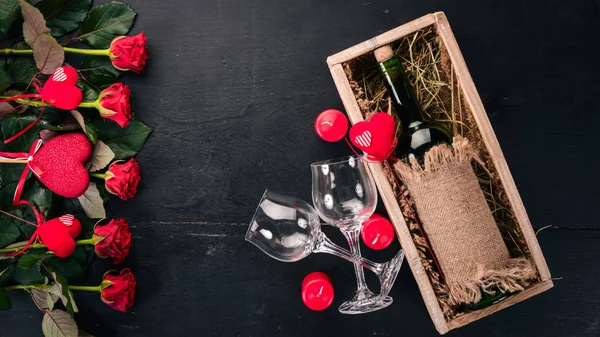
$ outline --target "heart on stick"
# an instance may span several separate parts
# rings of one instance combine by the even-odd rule
[[[368,122],[360,122],[353,125],[350,130],[350,139],[352,144],[374,159],[379,160],[385,160],[391,153],[395,145],[395,135],[396,129],[395,122],[392,116],[386,113],[381,112],[373,115]]]
[[[43,100],[49,104],[60,109],[69,110],[77,109],[82,100],[82,92],[76,85],[78,78],[77,71],[73,68],[69,66],[63,66],[56,69],[43,86],[41,93]]]
[[[92,147],[85,134],[74,132],[59,135],[46,142],[33,157],[29,162],[29,166],[42,183],[53,192],[67,198],[76,198],[82,195],[87,189],[89,185],[89,177],[84,165],[90,157],[92,152]]]
[[[53,252],[57,256],[63,258],[70,256],[74,251],[76,247],[75,238],[81,233],[81,225],[78,219],[69,213],[60,217],[49,220],[38,226],[37,232],[41,242],[47,246],[48,250]]]

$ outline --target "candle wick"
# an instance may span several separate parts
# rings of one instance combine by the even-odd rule
[[[318,298],[322,293],[324,288],[322,285],[321,287],[318,294],[317,295]]]
[[[375,244],[378,240],[380,236],[379,232],[376,237],[373,241],[372,244]]]

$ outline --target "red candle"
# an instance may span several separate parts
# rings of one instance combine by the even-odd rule
[[[381,250],[387,248],[393,241],[395,234],[392,224],[384,217],[378,214],[373,214],[363,225],[361,231],[361,236],[364,243],[369,247],[375,250]]]
[[[346,134],[348,130],[348,121],[345,115],[341,111],[334,109],[329,109],[320,113],[317,118],[314,125],[317,135],[324,140],[330,142],[336,142],[342,139]]]
[[[330,306],[333,301],[334,296],[334,292],[331,280],[324,272],[312,272],[305,277],[302,283],[302,299],[305,305],[311,310],[320,311],[325,309]]]

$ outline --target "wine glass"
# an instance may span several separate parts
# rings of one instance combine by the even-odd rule
[[[361,256],[359,239],[361,224],[369,218],[373,213],[377,204],[377,194],[376,189],[369,176],[365,165],[361,157],[355,156],[341,158],[318,162],[311,164],[312,178],[312,197],[315,208],[320,217],[327,223],[339,228],[346,238],[349,244],[351,253],[357,257]],[[352,300],[344,302],[339,308],[340,312],[348,314],[361,314],[385,308],[392,303],[392,298],[386,294],[378,296],[369,290],[365,282],[364,273],[360,263],[354,262],[358,288],[355,296]]]
[[[335,244],[321,231],[319,217],[314,208],[309,204],[297,198],[285,196],[266,190],[263,195],[247,231],[245,239],[256,246],[272,258],[285,262],[297,262],[312,253],[325,253],[332,254],[352,262],[356,262],[374,272],[379,278],[381,285],[381,293],[387,295],[393,284],[404,256],[402,249],[393,259],[386,263],[378,263],[353,255],[347,250]]]

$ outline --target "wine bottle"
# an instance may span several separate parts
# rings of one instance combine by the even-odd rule
[[[398,144],[395,153],[398,158],[410,157],[415,156],[418,160],[422,159],[426,151],[437,144],[444,143],[451,144],[451,135],[449,131],[442,123],[425,118],[421,107],[417,100],[412,88],[402,69],[402,64],[400,60],[393,52],[391,46],[387,45],[375,50],[374,54],[378,63],[380,74],[384,77],[385,84],[396,112],[401,122],[402,130],[398,140]]]
[[[417,100],[413,90],[404,73],[400,59],[394,55],[393,50],[389,44],[375,50],[374,54],[379,66],[379,71],[384,80],[393,105],[402,125],[402,131],[399,137],[395,153],[398,158],[415,157],[420,161],[430,148],[441,143],[451,144],[452,138],[451,133],[442,123],[427,119],[424,115],[421,107]],[[510,293],[498,291],[491,294],[484,293],[480,302],[461,306],[461,310],[478,310],[499,302],[507,298]]]

